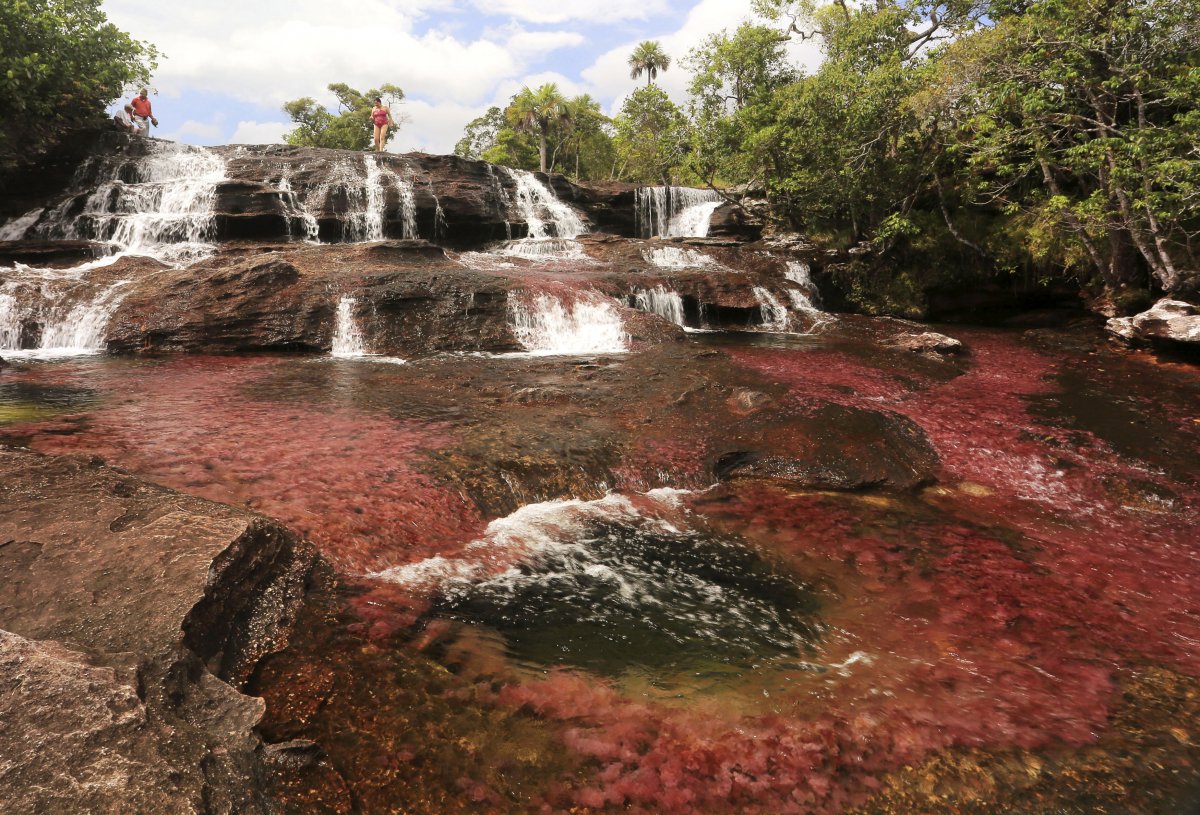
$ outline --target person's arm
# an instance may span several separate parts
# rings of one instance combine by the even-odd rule
[[[158,125],[158,121],[154,116],[152,112],[152,106],[148,101],[147,106],[147,111],[151,122],[156,128]]]

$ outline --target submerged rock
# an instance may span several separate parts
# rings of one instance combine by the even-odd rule
[[[1200,309],[1189,303],[1176,300],[1162,299],[1149,310],[1131,317],[1109,319],[1106,326],[1109,332],[1127,341],[1138,342],[1180,344],[1194,349],[1200,347]]]
[[[6,813],[139,812],[268,812],[256,728],[264,709],[261,701],[238,692],[262,656],[284,646],[317,558],[312,548],[279,525],[247,511],[192,498],[144,482],[92,460],[55,458],[20,450],[0,451],[0,658],[0,809]]]
[[[735,450],[726,449],[715,461],[714,471],[719,479],[754,478],[781,479],[806,488],[846,490],[880,487],[911,489],[933,481],[939,462],[937,452],[916,422],[898,414],[867,410],[829,403],[784,425],[773,418],[760,420],[754,417],[734,428],[736,436],[749,445]]]

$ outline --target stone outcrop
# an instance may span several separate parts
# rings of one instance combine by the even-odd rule
[[[962,342],[946,335],[935,332],[922,332],[901,334],[884,341],[884,345],[888,347],[937,358],[965,353],[966,349]]]
[[[261,656],[283,647],[317,557],[312,549],[281,526],[247,511],[215,504],[150,485],[94,461],[47,457],[20,450],[0,451],[0,617],[0,810],[6,813],[269,812],[255,726],[263,713],[262,701],[238,692]]]
[[[768,419],[756,415],[733,426],[725,448],[714,461],[714,473],[723,480],[742,478],[765,478],[783,480],[803,488],[845,490],[881,487],[909,489],[934,481],[939,461],[936,451],[920,427],[906,417],[891,413],[865,410],[831,403],[783,424],[775,417]]]
[[[1192,304],[1176,300],[1164,299],[1155,304],[1151,309],[1131,317],[1108,319],[1107,328],[1110,333],[1126,341],[1185,347],[1193,350],[1200,349],[1200,308]]]

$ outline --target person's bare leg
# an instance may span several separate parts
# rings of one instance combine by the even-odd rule
[[[374,130],[374,134],[375,152],[382,152],[384,148],[385,135],[386,131],[386,126],[375,125]]]

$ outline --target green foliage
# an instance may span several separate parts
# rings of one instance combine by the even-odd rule
[[[379,88],[360,92],[343,83],[332,83],[328,87],[338,100],[337,113],[331,112],[310,96],[286,102],[282,108],[297,126],[283,137],[289,145],[354,150],[367,150],[373,146],[373,124],[369,115],[376,97],[380,98],[389,108],[405,98],[403,89],[391,84],[384,84]],[[393,119],[398,122],[400,117],[393,110]]]
[[[0,171],[52,147],[65,130],[102,123],[105,107],[132,85],[147,83],[159,55],[153,46],[136,41],[107,21],[99,0],[4,0],[0,5]]]
[[[497,143],[499,133],[506,126],[506,121],[503,111],[497,106],[492,106],[484,115],[473,120],[467,125],[463,137],[456,143],[454,154],[467,159],[478,160],[482,158],[483,154]]]
[[[652,41],[643,41],[635,49],[628,59],[628,64],[630,68],[630,78],[635,80],[644,72],[647,77],[647,86],[651,85],[660,71],[665,71],[669,68],[671,61],[670,57],[663,51],[659,43]]]
[[[605,177],[611,168],[614,158],[610,120],[603,114],[598,102],[586,94],[570,99],[563,98],[554,85],[544,85],[536,91],[525,88],[514,97],[504,111],[494,106],[484,115],[470,122],[455,149],[457,155],[526,170],[547,170],[571,175],[577,179]]]
[[[615,121],[617,135],[615,146],[619,163],[617,174],[621,179],[648,184],[671,184],[677,168],[681,166],[688,152],[690,141],[690,125],[682,110],[671,101],[664,91],[652,85],[637,89],[628,97]]]
[[[515,96],[505,112],[506,118],[515,131],[531,134],[537,138],[539,154],[539,168],[541,172],[548,172],[547,153],[552,131],[566,126],[570,119],[570,112],[567,101],[559,91],[555,83],[546,83],[535,91],[525,87]]]

